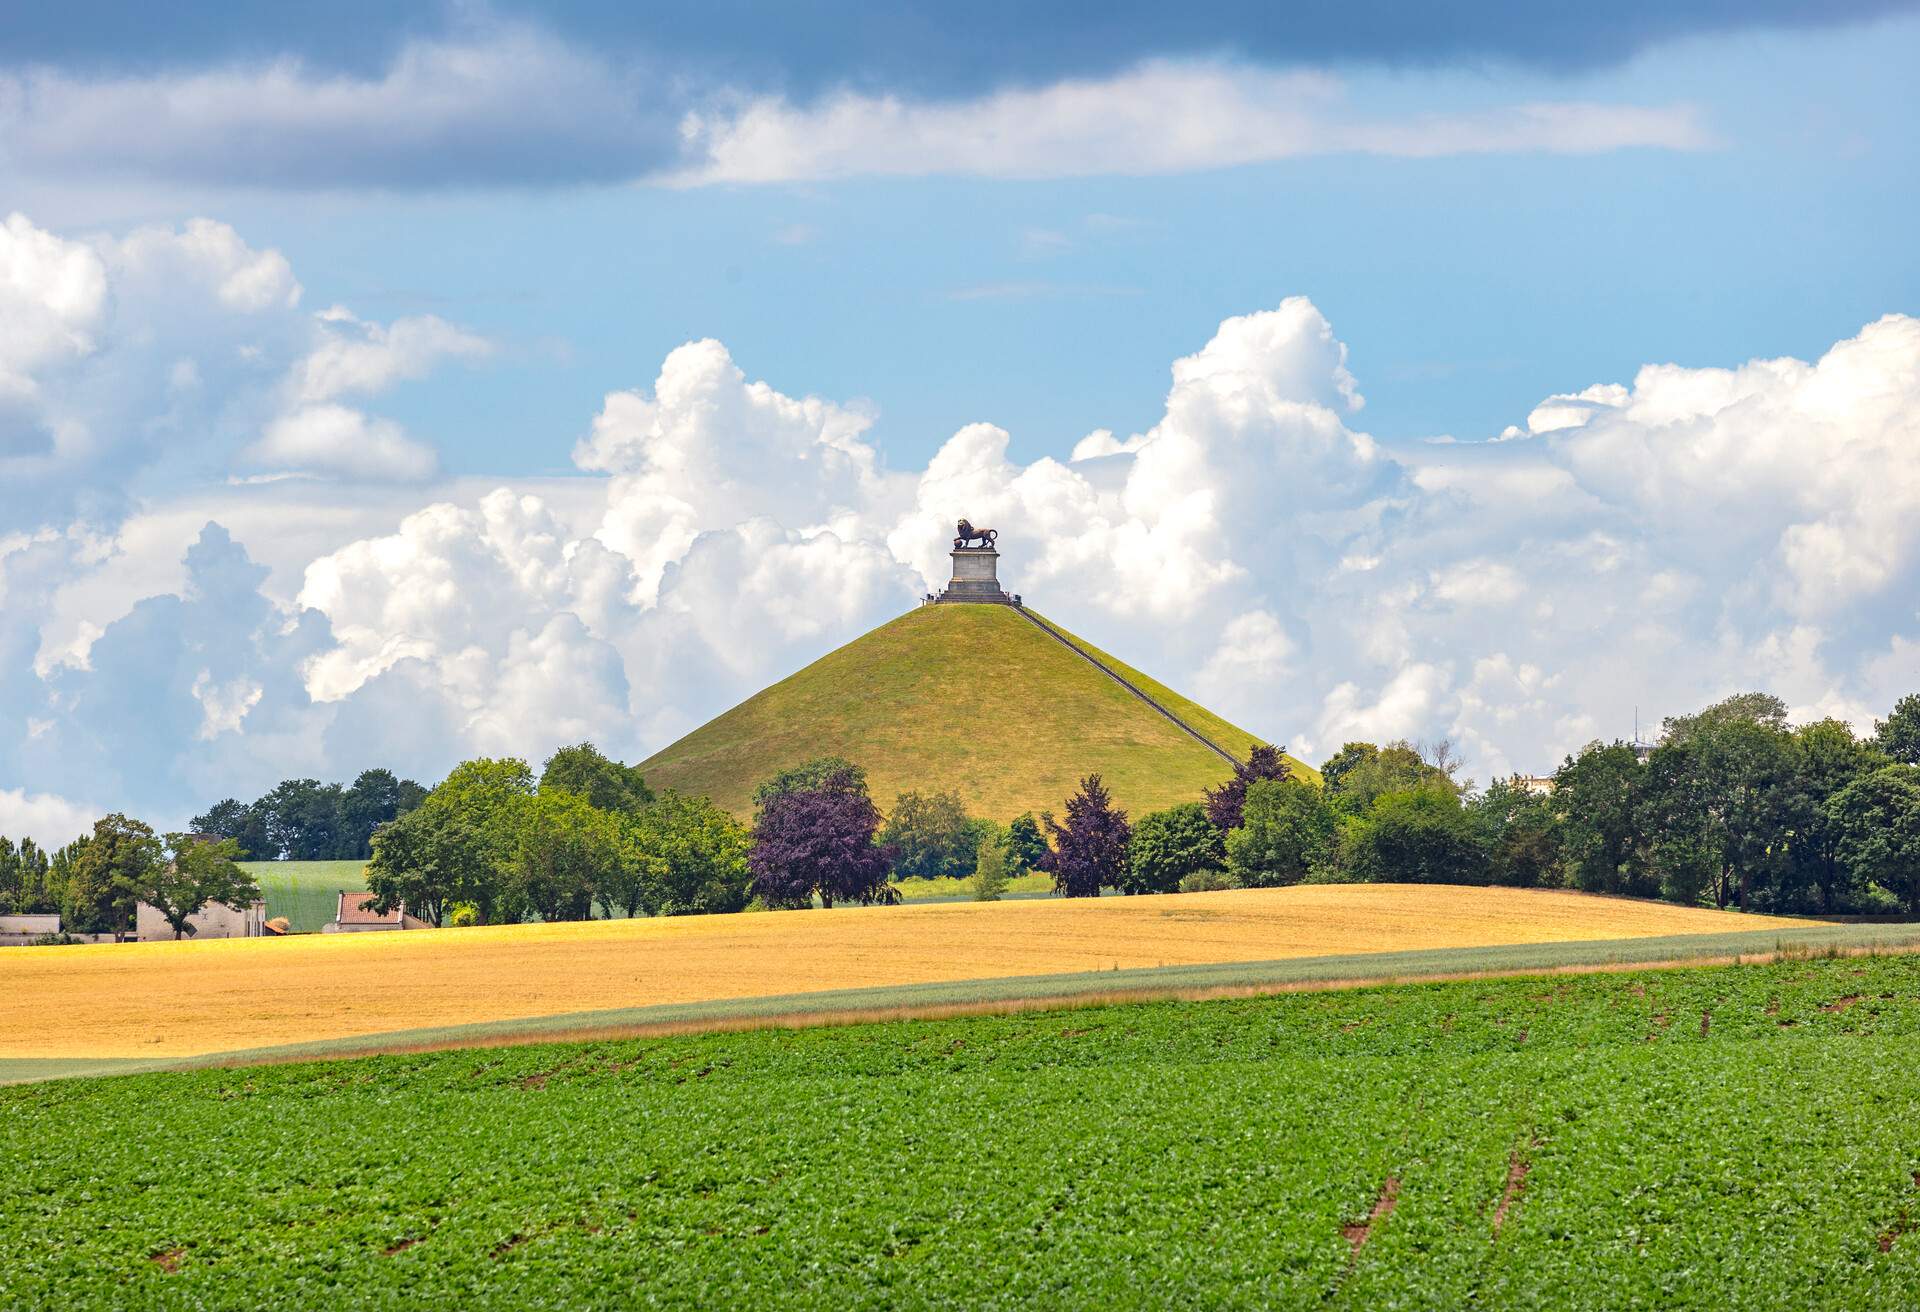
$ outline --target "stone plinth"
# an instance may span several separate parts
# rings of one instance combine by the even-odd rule
[[[953,564],[951,582],[936,600],[945,603],[961,603],[1012,604],[1012,598],[1002,589],[997,577],[998,552],[991,547],[954,549],[951,554]]]

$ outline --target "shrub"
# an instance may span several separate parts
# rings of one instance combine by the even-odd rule
[[[1199,803],[1187,803],[1143,816],[1133,828],[1127,866],[1119,886],[1123,894],[1177,892],[1185,878],[1200,871],[1217,871],[1223,867],[1224,850],[1220,831],[1211,823],[1204,808]]]

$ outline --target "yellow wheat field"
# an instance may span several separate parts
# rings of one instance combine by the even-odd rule
[[[1358,885],[1070,901],[1020,901],[262,939],[0,950],[0,1057],[172,1057],[444,1025],[603,1009],[887,985],[1168,965],[1254,961],[1347,953],[1723,932],[1807,923],[1560,892],[1455,887]]]

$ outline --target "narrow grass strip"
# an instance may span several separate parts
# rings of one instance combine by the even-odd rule
[[[1180,997],[1228,996],[1438,979],[1583,971],[1920,949],[1920,923],[1839,924],[1734,933],[1351,954],[1247,963],[1215,963],[875,987],[603,1010],[405,1030],[176,1058],[134,1059],[0,1059],[0,1084],[68,1077],[343,1058],[383,1053],[714,1030],[853,1023]]]

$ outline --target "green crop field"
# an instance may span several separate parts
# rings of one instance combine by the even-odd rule
[[[284,916],[291,922],[292,932],[316,932],[335,915],[338,891],[365,889],[364,862],[357,860],[339,861],[291,861],[245,862],[239,864],[258,882],[266,902],[266,913],[269,918]]]
[[[756,785],[778,769],[827,752],[846,756],[868,769],[875,802],[887,810],[900,790],[956,789],[974,813],[1005,821],[1026,810],[1060,810],[1083,774],[1101,772],[1118,803],[1138,812],[1194,800],[1230,772],[1223,760],[1008,606],[921,607],[849,643],[707,723],[640,764],[648,782],[706,796],[744,817]],[[1231,754],[1244,758],[1256,741],[1250,734],[1077,638],[1079,645]]]
[[[1157,1003],[829,1028],[551,1045],[68,1081],[0,1089],[0,1304],[10,1307],[519,1306],[1324,1306],[1362,1308],[1893,1308],[1920,1302],[1920,957],[1898,956],[1392,986],[1255,999]]]

